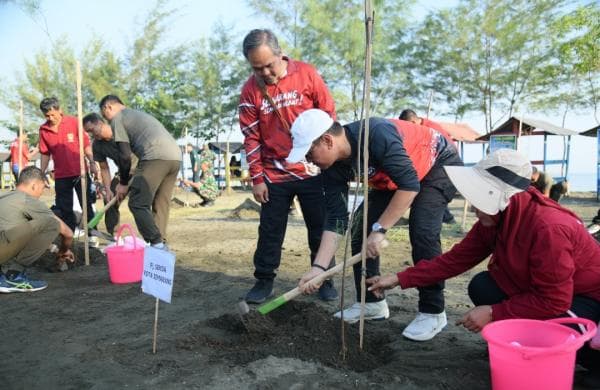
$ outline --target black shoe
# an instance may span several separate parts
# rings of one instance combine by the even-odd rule
[[[273,279],[258,279],[255,284],[252,288],[246,295],[245,299],[247,303],[253,303],[257,304],[262,303],[269,297],[273,296]]]
[[[200,206],[205,207],[210,207],[214,205],[214,201],[206,201],[200,204],[202,205]]]
[[[332,301],[337,299],[338,297],[338,293],[334,286],[333,281],[331,280],[325,280],[319,289],[318,294],[319,294],[319,298],[324,301]]]
[[[454,217],[453,217],[450,219],[444,220],[443,223],[445,224],[452,225],[456,224],[456,221]]]

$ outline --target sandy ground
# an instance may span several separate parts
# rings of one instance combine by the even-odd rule
[[[254,312],[246,318],[250,326],[245,327],[237,312],[237,302],[254,283],[252,260],[257,235],[258,215],[255,211],[241,212],[239,218],[231,217],[231,210],[252,195],[247,191],[219,197],[212,208],[172,207],[168,243],[178,256],[172,304],[161,303],[158,328],[158,352],[152,355],[152,330],[154,315],[154,298],[141,293],[140,284],[115,285],[110,283],[104,254],[92,249],[90,267],[78,264],[65,273],[48,272],[48,256],[30,274],[48,281],[49,287],[41,292],[29,294],[5,294],[0,296],[2,311],[0,381],[1,389],[102,389],[129,388],[186,389],[190,388],[233,389],[349,389],[377,387],[387,389],[485,389],[490,387],[486,344],[478,334],[472,334],[453,324],[471,305],[466,294],[466,286],[472,275],[486,266],[446,282],[446,303],[449,325],[438,337],[427,343],[412,342],[401,337],[402,329],[412,320],[416,309],[416,290],[392,290],[388,296],[391,312],[390,320],[365,324],[363,351],[358,348],[358,325],[345,326],[343,335],[347,349],[342,353],[341,324],[330,316],[341,303],[323,303],[315,297],[302,297],[280,308],[265,318]],[[294,287],[298,278],[308,267],[306,235],[301,217],[290,217],[281,266],[275,284],[275,294],[281,294]],[[398,271],[410,263],[410,250],[406,226],[398,226],[388,234],[391,244],[385,251],[382,264],[383,273]],[[562,202],[589,222],[599,207],[592,194],[578,194]],[[446,250],[464,235],[458,224],[443,227],[443,245]],[[349,274],[345,279],[345,301],[352,302],[354,294]],[[463,201],[455,199],[450,208],[460,223]],[[180,198],[193,204],[194,194],[178,193]],[[124,206],[124,221],[131,222],[131,216]],[[474,216],[468,213],[467,226],[473,224]],[[81,264],[82,251],[79,245],[77,253]],[[343,283],[339,275],[335,280],[338,287]]]

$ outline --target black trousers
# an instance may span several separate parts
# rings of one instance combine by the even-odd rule
[[[104,216],[106,229],[109,234],[113,235],[115,227],[119,224],[120,218],[120,210],[119,212],[120,203],[116,203],[110,208],[106,211]],[[119,178],[117,174],[111,181],[110,185],[110,189],[114,196],[116,193],[116,188],[119,183]],[[104,204],[106,205],[106,200],[104,200]]]
[[[254,276],[258,279],[272,279],[276,276],[275,272],[280,265],[282,244],[284,240],[287,226],[289,209],[294,196],[298,196],[308,234],[308,242],[310,250],[310,263],[311,265],[320,245],[325,215],[325,206],[322,175],[304,180],[279,183],[266,183],[269,191],[269,202],[261,204],[260,221],[257,248],[253,258],[255,269]]]
[[[442,166],[435,165],[421,182],[421,190],[412,203],[409,219],[409,233],[412,250],[412,259],[415,264],[420,261],[425,261],[442,254],[440,237],[443,216],[448,204],[452,199],[456,191],[446,174]],[[437,314],[444,311],[444,283],[442,282],[433,285],[419,288],[419,299],[418,308],[419,312]],[[368,233],[370,233],[372,224],[376,222],[387,206],[396,191],[386,191],[372,190],[369,195]],[[362,244],[362,204],[357,211],[353,222],[352,249],[353,255],[360,252]],[[380,258],[367,258],[366,269],[367,278],[381,274],[379,268]],[[361,275],[361,263],[354,265],[354,274],[357,297],[359,302],[361,291],[360,285]],[[380,300],[372,292],[366,291],[366,302],[375,302]],[[462,164],[458,159],[456,164]]]
[[[61,178],[55,180],[55,204],[58,215],[71,230],[74,230],[77,224],[75,215],[73,211],[73,188],[76,191],[80,206],[83,208],[82,201],[82,188],[80,176],[75,176],[73,177]],[[87,213],[88,223],[94,216],[91,186],[91,179],[89,175],[87,175],[86,183],[87,203]]]
[[[497,304],[509,298],[499,287],[488,271],[483,271],[473,277],[468,286],[468,293],[470,298],[475,306]],[[577,295],[573,297],[573,299],[570,310],[579,317],[589,319],[597,323],[600,319],[600,302],[588,297]],[[587,342],[577,353],[577,363],[588,369],[600,371],[600,350],[591,349]],[[575,325],[574,330],[580,330]],[[563,317],[569,316],[565,313]]]

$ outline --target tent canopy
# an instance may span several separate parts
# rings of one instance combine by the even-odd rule
[[[508,134],[520,136],[537,135],[551,135],[568,136],[579,134],[575,131],[554,125],[544,121],[530,118],[513,116],[505,122],[489,133],[480,137],[479,140],[489,141],[490,136],[495,135]],[[522,120],[521,133],[519,134],[520,123]]]
[[[578,134],[581,135],[591,137],[597,137],[597,132],[600,127],[600,125],[596,125],[588,130],[584,131]]]
[[[462,123],[439,122],[435,121],[447,132],[453,139],[457,141],[461,141],[472,142],[478,139],[481,135],[469,126],[468,124]]]
[[[209,147],[213,152],[218,153],[223,153],[227,151],[227,143],[225,142],[209,142]],[[242,149],[243,145],[241,142],[229,142],[229,154],[233,154],[237,153]]]

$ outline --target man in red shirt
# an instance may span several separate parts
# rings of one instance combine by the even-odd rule
[[[569,310],[576,315],[596,322],[600,321],[600,247],[575,214],[545,197],[530,185],[531,165],[527,158],[514,150],[500,149],[472,167],[444,167],[458,191],[473,205],[479,220],[463,240],[447,252],[427,262],[421,262],[397,274],[368,279],[369,290],[382,297],[384,290],[399,286],[403,289],[431,284],[460,274],[474,267],[491,255],[487,270],[475,275],[468,287],[468,293],[475,306],[457,322],[472,331],[478,332],[487,324],[493,321],[514,318],[545,319],[566,316]],[[578,352],[578,362],[590,370],[590,375],[600,380],[600,351],[585,346]]]
[[[24,133],[21,138],[22,145],[21,146],[22,151],[21,154],[21,165],[19,165],[19,136],[12,142],[10,146],[11,163],[11,167],[16,183],[18,180],[18,176],[20,171],[28,165],[30,159],[37,153],[38,149],[35,147],[30,148],[27,141],[27,137]]]
[[[363,207],[368,207],[367,223],[368,229],[366,270],[359,264],[354,265],[356,303],[333,315],[351,323],[359,321],[361,314],[361,279],[364,272],[368,277],[380,274],[380,261],[379,250],[387,232],[410,208],[409,221],[409,232],[413,262],[426,261],[442,253],[440,237],[443,212],[456,191],[443,169],[445,165],[463,165],[455,148],[449,145],[446,139],[435,130],[404,121],[372,117],[369,121],[368,184],[370,188],[367,206],[362,203],[354,214],[352,230],[352,254],[360,253],[362,246]],[[286,160],[293,162],[306,160],[315,164],[323,170],[327,213],[321,245],[311,269],[302,276],[298,286],[305,293],[313,293],[318,286],[308,282],[326,269],[349,222],[347,207],[348,182],[354,179],[357,164],[362,165],[359,140],[366,137],[362,120],[343,125],[330,119],[322,110],[312,109],[301,113],[292,126],[294,147]],[[416,341],[425,341],[434,337],[447,325],[443,283],[436,283],[419,288],[418,312],[414,319],[402,332],[403,336]],[[389,309],[385,299],[366,291],[364,313],[364,320],[382,320],[389,317]]]
[[[39,149],[41,156],[41,171],[45,173],[51,157],[54,162],[55,196],[55,204],[60,217],[73,232],[77,224],[73,209],[73,188],[77,193],[80,205],[82,205],[82,192],[80,176],[80,163],[78,122],[77,118],[64,115],[60,107],[60,103],[56,97],[42,99],[40,108],[46,119],[45,123],[40,126],[39,133]],[[88,135],[83,132],[84,153],[89,163],[90,172],[95,176],[97,172]],[[92,206],[91,180],[88,174],[87,183],[87,213],[88,221],[94,217]]]
[[[427,118],[423,118],[418,116],[413,110],[409,109],[404,109],[401,113],[399,117],[400,120],[408,121],[419,125],[431,128],[437,131],[441,134],[448,140],[450,145],[455,145],[454,141],[451,136],[438,122],[432,121]],[[456,223],[455,219],[448,207],[447,207],[444,213],[443,218],[443,222],[447,224],[452,224]]]
[[[250,303],[260,303],[273,294],[273,282],[281,257],[281,249],[285,234],[289,208],[294,196],[298,197],[307,229],[312,261],[319,247],[325,213],[322,178],[316,167],[301,163],[291,164],[285,161],[292,147],[290,131],[291,124],[300,113],[311,108],[319,108],[335,119],[334,102],[322,78],[311,65],[284,56],[274,34],[270,30],[255,29],[244,38],[243,52],[254,72],[242,88],[239,107],[240,128],[245,137],[244,142],[252,182],[254,198],[261,203],[259,234],[254,260],[256,283],[246,296],[246,301]],[[331,281],[326,281],[320,292],[320,297],[325,300],[332,300],[338,297]]]

